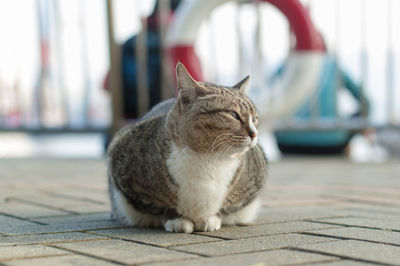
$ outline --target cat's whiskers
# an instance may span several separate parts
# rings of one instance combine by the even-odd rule
[[[219,135],[214,139],[214,141],[210,146],[207,151],[209,153],[213,151],[215,145],[220,142],[224,140],[228,137],[229,139],[229,137],[235,135],[232,133],[223,133]]]
[[[226,146],[230,144],[231,142],[231,138],[226,138],[228,139],[225,139],[221,141],[213,148],[213,152],[214,156],[219,155],[217,154],[221,154],[221,152],[225,147]]]
[[[229,141],[229,137],[226,138],[222,139],[221,139],[216,143],[213,146],[209,151],[208,153],[211,154],[215,154],[221,146],[222,146],[227,142]]]
[[[216,145],[214,146],[218,146],[218,144],[221,144],[221,142],[228,141],[235,141],[239,138],[241,137],[239,136],[235,136],[235,135],[231,133],[232,135],[228,137],[224,136],[226,137],[219,140],[217,145]]]
[[[223,154],[224,151],[231,146],[233,136],[225,136],[225,137],[220,139],[213,147],[210,153],[210,160],[214,161]]]
[[[214,146],[215,153],[214,155],[218,154],[222,154],[227,150],[235,145],[239,144],[243,144],[243,141],[246,140],[246,137],[234,135],[227,139],[223,139],[223,141],[219,141],[219,143],[218,144]]]
[[[261,167],[260,161],[258,155],[258,153],[254,147],[253,149],[251,149],[255,158],[256,163],[258,167]]]
[[[225,145],[221,146],[217,152],[219,153],[223,153],[228,149],[232,147],[236,144],[241,144],[245,138],[246,137],[237,136],[233,136],[226,141]]]
[[[234,134],[232,133],[224,133],[216,137],[216,139],[209,149],[209,153],[210,155],[211,153],[213,161],[216,157],[216,156],[220,154],[220,150],[231,141],[232,137],[234,137]]]
[[[256,145],[255,145],[253,150],[254,152],[254,153],[257,163],[260,163],[260,168],[265,169],[267,168],[267,163],[264,157],[260,147]]]
[[[224,144],[225,145],[220,146],[220,148],[216,151],[217,153],[222,154],[229,148],[233,146],[233,143],[231,139],[227,140]]]

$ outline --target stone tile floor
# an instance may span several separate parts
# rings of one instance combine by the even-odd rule
[[[203,265],[365,265],[369,264],[384,265],[400,265],[400,162],[394,161],[378,164],[355,164],[340,158],[315,158],[290,158],[270,165],[270,171],[266,189],[263,195],[263,206],[259,218],[254,225],[245,227],[228,226],[212,233],[179,234],[167,233],[159,230],[132,228],[121,225],[109,219],[109,204],[107,194],[105,162],[101,160],[70,160],[4,159],[0,161],[0,265]]]

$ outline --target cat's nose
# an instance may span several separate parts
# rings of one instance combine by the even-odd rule
[[[256,136],[256,133],[252,130],[250,130],[249,133],[249,135],[252,141]]]

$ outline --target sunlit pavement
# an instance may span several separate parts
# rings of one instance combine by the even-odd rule
[[[263,205],[260,217],[254,225],[240,227],[230,226],[212,233],[176,234],[157,230],[126,227],[109,219],[109,203],[107,193],[105,161],[98,160],[1,159],[0,166],[0,265],[105,265],[109,264],[208,265],[291,265],[295,264],[332,265],[356,265],[372,263],[386,265],[400,265],[400,161],[390,161],[380,164],[373,163],[359,164],[335,157],[321,158],[291,158],[270,164],[266,190],[262,193]]]

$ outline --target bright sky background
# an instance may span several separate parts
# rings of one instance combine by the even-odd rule
[[[397,92],[392,98],[396,107],[396,122],[400,122],[400,82],[398,78],[400,59],[400,32],[397,27],[400,23],[400,0],[304,0],[303,3],[309,6],[312,17],[317,27],[326,38],[330,51],[338,54],[341,65],[358,81],[362,82],[362,68],[361,53],[363,46],[368,56],[366,68],[366,90],[373,104],[371,119],[376,122],[385,122],[387,118],[387,82],[388,78],[387,63],[388,55],[393,59],[394,65],[392,78]],[[51,78],[58,92],[62,86],[67,88],[67,98],[71,107],[69,111],[72,124],[76,126],[82,125],[83,106],[85,87],[89,87],[91,117],[100,124],[109,122],[109,103],[107,95],[101,88],[104,76],[108,68],[108,49],[106,27],[105,1],[93,0],[51,0],[52,6],[58,2],[60,9],[60,17],[52,13],[50,30],[52,54],[52,69]],[[199,33],[196,48],[203,62],[203,69],[209,79],[226,84],[231,84],[247,73],[254,73],[261,68],[263,76],[255,77],[254,83],[266,81],[267,77],[286,57],[288,50],[288,36],[286,19],[269,4],[261,4],[262,29],[261,40],[263,59],[259,66],[253,63],[257,57],[252,48],[256,21],[254,8],[249,5],[242,6],[239,14],[236,4],[228,3],[217,9],[205,22]],[[0,1],[0,33],[2,37],[0,44],[0,108],[0,112],[10,112],[16,104],[22,106],[24,114],[28,117],[33,88],[37,81],[39,69],[39,48],[36,0],[14,0],[12,1]],[[140,30],[139,16],[148,14],[152,7],[152,1],[130,0],[115,0],[116,26],[117,40],[122,42]],[[240,72],[239,68],[236,17],[240,17],[240,26],[247,63]],[[61,56],[56,57],[55,21],[57,16],[60,24],[60,46]],[[365,25],[362,25],[362,2],[365,6]],[[19,87],[18,93],[12,88]],[[360,34],[365,27],[365,35]],[[389,10],[389,1],[392,5]]]

